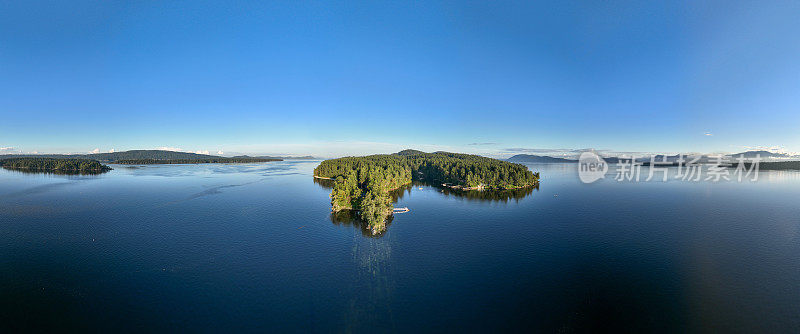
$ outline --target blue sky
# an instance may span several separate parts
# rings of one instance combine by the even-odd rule
[[[227,1],[1,1],[0,6],[0,152],[84,152],[169,147],[182,150],[232,153],[309,154],[328,156],[389,152],[408,147],[430,150],[441,149],[501,156],[513,153],[592,148],[624,152],[736,152],[755,147],[770,147],[795,152],[800,149],[800,2],[626,2],[604,1],[532,3],[520,2],[280,2],[266,3]]]

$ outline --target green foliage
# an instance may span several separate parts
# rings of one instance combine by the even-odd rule
[[[81,159],[66,159],[44,158],[8,158],[0,160],[0,165],[4,168],[34,171],[53,172],[59,172],[66,173],[73,172],[77,173],[104,172],[112,169],[102,164],[95,160]]]
[[[130,150],[119,152],[90,154],[86,157],[99,160],[115,162],[122,160],[140,160],[145,159],[168,160],[179,160],[212,159],[219,158],[221,157],[210,155],[185,152],[180,152],[160,150]]]
[[[412,179],[447,185],[457,189],[505,190],[529,187],[538,184],[539,175],[530,171],[522,165],[474,155],[443,152],[429,153],[412,150],[405,150],[396,154],[386,155],[374,155],[362,157],[348,157],[323,161],[314,171],[315,176],[336,179],[331,195],[331,203],[334,211],[347,210],[357,210],[362,219],[373,225],[381,224],[392,209],[389,192],[402,186],[411,183]]]

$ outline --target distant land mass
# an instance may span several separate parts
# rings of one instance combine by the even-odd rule
[[[231,158],[211,155],[161,150],[131,150],[126,151],[107,153],[81,154],[53,154],[21,155],[0,155],[0,159],[15,158],[42,158],[65,159],[80,159],[95,160],[106,163],[129,164],[175,164],[198,163],[244,163],[277,161],[281,161],[281,158],[267,157],[233,157]]]
[[[198,159],[123,159],[114,161],[113,163],[120,164],[139,165],[162,164],[193,164],[216,163],[254,163],[261,162],[282,161],[282,159],[266,158],[238,158],[216,157],[218,158]]]
[[[737,158],[752,159],[758,157],[764,161],[781,161],[800,160],[800,156],[795,156],[785,153],[775,153],[762,150],[757,151],[748,151],[739,153],[723,155],[721,157],[725,160],[735,163]],[[716,162],[719,156],[720,155],[690,155],[684,154],[682,157],[684,161],[688,162],[689,161],[706,164]],[[656,162],[660,162],[665,161],[675,163],[681,158],[681,155],[656,155],[654,158]],[[647,157],[648,158],[637,158],[637,161],[644,162],[649,162],[651,158]]]
[[[180,152],[161,150],[131,150],[125,151],[108,153],[78,154],[36,154],[8,155],[0,156],[0,158],[17,157],[55,158],[58,159],[89,159],[107,162],[111,162],[119,160],[138,159],[157,159],[161,160],[174,159],[202,159],[221,158],[218,156],[199,154],[184,152]]]
[[[563,158],[559,158],[547,156],[532,155],[526,154],[518,154],[506,159],[506,161],[518,163],[577,163],[577,160]]]
[[[754,158],[758,156],[763,159],[767,158],[768,159],[789,159],[800,160],[800,156],[793,156],[786,153],[775,153],[767,151],[761,150],[756,151],[749,151],[728,155],[734,158],[739,157],[750,158]]]
[[[579,160],[573,159],[561,158],[546,156],[523,154],[518,154],[506,159],[506,161],[520,163],[577,163]],[[621,162],[630,164],[631,158],[627,157],[615,157],[603,156],[604,161],[609,164],[617,164]],[[637,158],[637,162],[649,162],[651,158]],[[657,155],[656,157],[657,161],[661,161],[662,155]],[[668,160],[671,162],[674,160]]]
[[[288,159],[303,160],[317,159],[316,157],[312,156],[262,156],[258,156],[238,155],[240,156],[235,156],[231,158],[243,158],[248,159],[246,158],[267,159],[279,159],[284,160]]]
[[[758,156],[762,159],[762,162],[771,161],[800,161],[800,156],[783,153],[776,153],[762,150],[758,150],[724,155],[723,158],[732,159],[743,157],[746,159],[752,159]],[[525,154],[519,154],[506,159],[506,161],[518,163],[575,163],[579,161],[573,159]],[[684,161],[705,164],[712,163],[716,160],[715,156],[709,155],[696,155],[684,154],[682,157]],[[652,157],[657,162],[661,162],[665,161],[671,163],[676,164],[682,155],[664,155],[660,154]],[[630,158],[620,157],[606,156],[602,157],[606,163],[615,164],[622,162],[630,162]],[[636,161],[648,165],[651,160],[651,156],[637,156]],[[793,164],[785,164],[780,167],[793,166]]]
[[[764,160],[770,161],[773,160],[800,160],[800,157],[790,155],[786,153],[775,153],[762,150],[757,151],[749,151],[732,154],[722,155],[723,158],[732,159],[736,159],[741,157],[747,159],[752,159],[758,157]],[[682,158],[687,161],[693,161],[697,159],[696,163],[712,163],[716,161],[718,155],[690,155],[684,154]],[[655,161],[660,162],[664,161],[671,162],[677,162],[681,157],[681,155],[655,155]],[[637,161],[650,161],[649,157],[645,158],[637,159]]]

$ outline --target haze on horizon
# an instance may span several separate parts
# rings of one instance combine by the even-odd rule
[[[800,39],[797,2],[645,3],[588,2],[533,4],[507,2],[477,3],[238,3],[197,1],[167,2],[24,2],[3,3],[0,23],[0,154],[21,152],[62,153],[159,148],[215,154],[277,154],[335,156],[395,152],[408,147],[427,151],[444,150],[498,156],[529,152],[560,152],[591,148],[620,152],[738,152],[755,149],[800,152],[800,94]]]

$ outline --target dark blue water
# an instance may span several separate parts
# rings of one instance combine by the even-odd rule
[[[541,187],[528,195],[491,200],[461,196],[421,185],[405,190],[396,206],[408,206],[412,212],[396,215],[385,233],[374,237],[352,222],[331,219],[327,189],[312,180],[311,173],[318,162],[278,162],[248,165],[174,165],[131,168],[116,166],[112,172],[96,176],[64,176],[0,171],[0,330],[49,328],[94,331],[336,331],[518,331],[579,332],[591,329],[672,332],[799,332],[800,321],[800,172],[762,172],[757,183],[680,182],[619,183],[608,179],[589,185],[579,183],[574,165],[530,165],[542,175]]]

